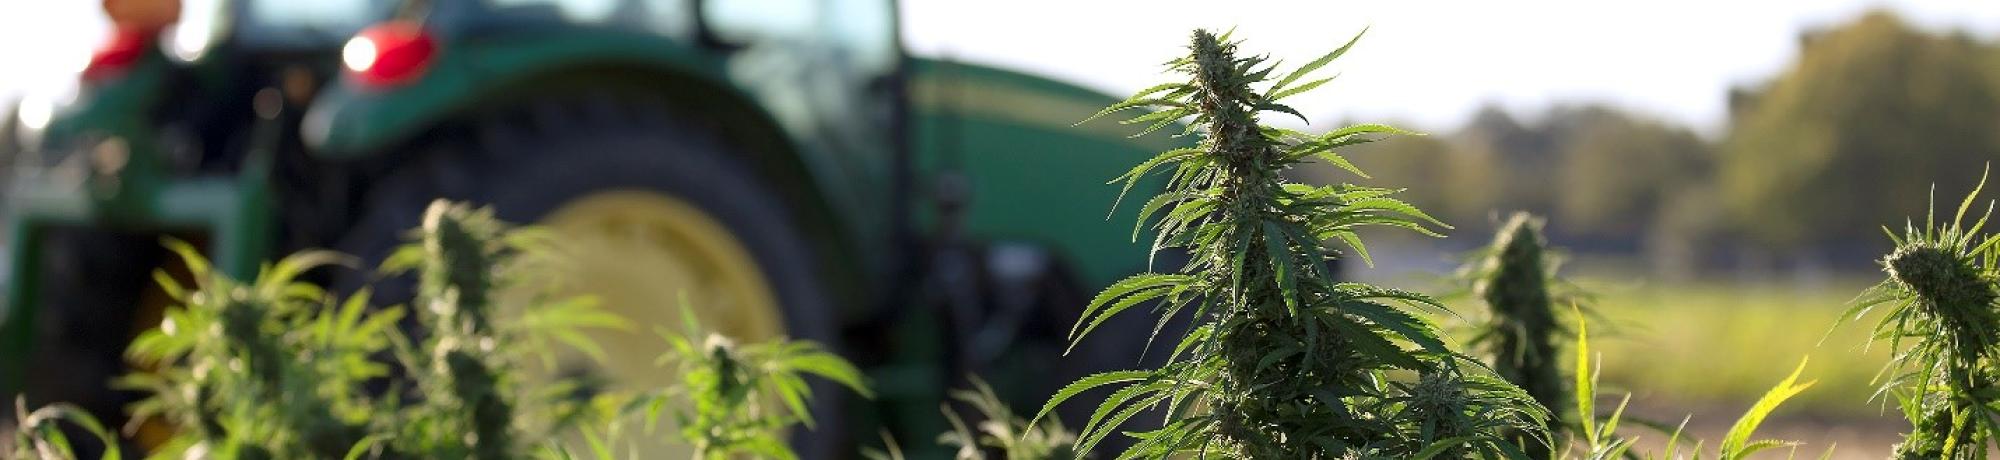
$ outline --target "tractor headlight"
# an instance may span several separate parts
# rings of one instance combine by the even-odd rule
[[[38,98],[25,99],[17,106],[15,115],[22,129],[33,131],[38,131],[45,128],[53,116],[54,109],[53,104],[48,101]]]
[[[20,161],[15,161],[19,155],[33,155],[44,148],[45,132],[74,100],[75,89],[68,89],[55,96],[48,93],[31,93],[18,101],[16,106],[11,107],[12,112],[3,117],[12,125],[5,128],[9,133],[8,144],[0,147],[12,151],[16,158],[8,158],[9,166],[18,165]]]
[[[0,147],[15,153],[36,149],[40,141],[41,134],[54,117],[55,107],[53,103],[43,98],[29,97],[19,101],[8,118],[10,125],[5,127],[7,132],[6,145]]]
[[[228,19],[227,12],[222,0],[184,0],[181,15],[169,29],[166,35],[165,51],[170,56],[184,62],[192,62],[203,56],[219,38],[224,36]]]

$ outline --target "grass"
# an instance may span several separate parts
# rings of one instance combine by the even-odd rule
[[[1772,283],[1743,283],[1719,281],[1641,284],[1625,280],[1587,277],[1577,281],[1597,296],[1595,308],[1603,320],[1594,321],[1593,349],[1615,362],[1603,368],[1603,381],[1608,393],[1634,392],[1635,401],[1649,406],[1682,407],[1738,407],[1757,400],[1803,356],[1813,357],[1806,374],[1821,383],[1788,403],[1787,412],[1833,417],[1861,417],[1878,415],[1882,406],[1868,401],[1876,386],[1869,383],[1888,358],[1885,346],[1861,351],[1869,336],[1866,325],[1847,325],[1828,332],[1844,309],[1869,282],[1860,278],[1836,280],[1823,286],[1798,287]],[[1481,307],[1460,299],[1451,306],[1452,310],[1467,315]]]
[[[1600,357],[1589,347],[1587,318],[1580,309],[1573,309],[1576,320],[1576,339],[1573,363],[1577,407],[1582,414],[1597,414],[1579,421],[1585,446],[1585,458],[1592,460],[1607,460],[1615,458],[1676,459],[1703,460],[1707,442],[1688,439],[1685,435],[1688,417],[1669,431],[1663,449],[1659,452],[1633,452],[1633,438],[1620,436],[1618,429],[1630,400],[1629,394],[1607,415],[1596,408],[1596,401],[1606,396],[1598,390]],[[1760,451],[1772,449],[1790,449],[1795,458],[1799,442],[1757,437],[1756,432],[1769,416],[1783,403],[1815,385],[1814,381],[1798,382],[1808,361],[1802,360],[1791,373],[1757,399],[1714,445],[1714,458],[1721,460],[1740,460]],[[1684,458],[1681,453],[1684,443],[1693,444]],[[1560,458],[1577,458],[1565,455]]]
[[[1691,419],[1694,414],[1674,414],[1625,426],[1646,425],[1668,435],[1658,450],[1632,450],[1643,433],[1618,430],[1632,396],[1624,391],[1616,406],[1601,406],[1598,401],[1610,395],[1600,389],[1605,354],[1588,346],[1587,322],[1605,319],[1595,307],[1598,298],[1561,277],[1562,251],[1549,248],[1542,234],[1542,220],[1518,211],[1503,224],[1491,244],[1468,254],[1466,262],[1447,280],[1464,290],[1451,296],[1462,300],[1467,318],[1455,337],[1479,352],[1501,377],[1524,388],[1558,418],[1551,420],[1552,445],[1522,443],[1527,458],[1680,458],[1687,421],[1669,430],[1657,420]],[[1764,420],[1782,404],[1816,383],[1797,383],[1806,363],[1803,359],[1781,383],[1764,393],[1723,436],[1713,452],[1720,459],[1738,459],[1764,449],[1799,446],[1801,442],[1751,439]],[[1687,453],[1697,460],[1704,457],[1703,443],[1695,439]]]

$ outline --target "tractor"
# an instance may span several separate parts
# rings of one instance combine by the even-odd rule
[[[825,343],[864,367],[878,388],[876,399],[820,397],[818,430],[794,432],[793,443],[813,458],[838,458],[890,431],[908,447],[928,441],[943,427],[938,404],[969,375],[983,375],[1016,405],[1031,408],[1055,389],[1088,372],[1138,365],[1152,321],[1107,328],[1130,332],[1093,337],[1064,357],[1066,330],[1094,290],[1155,263],[1132,234],[1133,205],[1108,215],[1119,190],[1104,183],[1132,164],[1184,141],[1162,134],[1134,137],[1114,122],[1077,123],[1116,98],[1018,71],[910,56],[900,40],[894,0],[186,0],[169,3],[169,20],[117,26],[83,72],[74,98],[37,109],[33,124],[5,116],[9,245],[4,308],[0,308],[0,398],[75,402],[114,423],[133,396],[107,384],[132,368],[120,353],[135,334],[156,326],[167,303],[152,275],[185,273],[161,246],[162,237],[190,241],[233,277],[253,277],[261,262],[303,248],[329,248],[377,263],[405,238],[427,203],[439,197],[490,206],[503,220],[544,227],[570,250],[565,294],[590,295],[640,327],[597,336],[612,358],[572,369],[617,386],[656,387],[672,381],[653,361],[667,345],[650,331],[679,323],[676,298],[685,298],[703,323],[744,342],[783,336]],[[397,299],[395,283],[335,269],[320,281],[345,292],[376,283],[378,299]],[[1134,196],[1160,187],[1147,181]]]

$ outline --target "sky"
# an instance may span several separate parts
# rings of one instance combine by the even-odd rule
[[[1441,1],[1103,0],[904,0],[903,33],[912,53],[995,65],[1051,76],[1109,92],[1124,93],[1160,82],[1160,63],[1178,54],[1192,27],[1235,28],[1247,49],[1303,63],[1368,28],[1362,43],[1327,71],[1341,78],[1292,104],[1316,120],[1360,119],[1405,122],[1424,129],[1448,129],[1461,123],[1483,104],[1498,103],[1520,114],[1558,103],[1608,102],[1712,133],[1724,123],[1727,89],[1760,81],[1780,72],[1796,53],[1798,32],[1846,21],[1872,8],[1887,7],[1932,30],[1964,29],[1989,39],[2000,36],[2000,5],[1987,0],[1685,0],[1648,2],[1579,0]],[[95,0],[0,0],[0,99],[62,86],[105,34]]]
[[[1470,1],[1360,1],[1174,0],[1118,1],[1014,0],[1003,2],[914,1],[905,3],[905,38],[915,52],[1032,71],[1123,94],[1161,81],[1159,64],[1180,52],[1192,27],[1234,28],[1247,49],[1300,63],[1316,58],[1367,27],[1365,39],[1330,69],[1341,77],[1291,105],[1317,120],[1403,121],[1432,130],[1459,126],[1483,104],[1494,102],[1520,113],[1559,103],[1608,102],[1712,133],[1726,121],[1726,93],[1732,86],[1763,81],[1783,70],[1796,54],[1798,33],[1852,19],[1873,8],[1887,7],[1929,30],[1965,29],[1990,40],[2000,33],[2000,4],[1989,0],[1686,0],[1664,1],[1545,0]]]

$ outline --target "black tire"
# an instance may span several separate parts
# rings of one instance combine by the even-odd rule
[[[126,405],[140,398],[138,393],[114,390],[110,382],[132,370],[122,354],[135,332],[136,310],[151,282],[150,271],[159,265],[162,248],[155,238],[101,231],[63,228],[50,230],[38,243],[43,251],[34,279],[39,288],[37,314],[32,329],[34,337],[22,390],[29,409],[60,401],[78,405],[112,428],[123,424]],[[84,457],[94,456],[100,448],[89,434],[74,429],[66,430]]]
[[[446,198],[492,207],[502,221],[534,223],[574,199],[608,190],[643,190],[676,197],[698,207],[729,229],[755,260],[780,303],[788,337],[814,341],[839,352],[835,307],[823,282],[815,252],[790,209],[768,182],[758,176],[730,146],[692,124],[652,110],[623,107],[606,100],[589,104],[549,105],[507,121],[487,122],[461,138],[441,141],[367,187],[358,222],[335,244],[337,250],[362,257],[369,267],[381,261],[419,222],[421,212],[433,199]],[[811,408],[818,430],[794,430],[793,444],[804,458],[839,458],[847,440],[842,428],[844,390],[817,380]],[[394,303],[411,295],[407,281],[375,283],[379,303]],[[336,275],[335,287],[349,291],[367,281]],[[662,299],[661,308],[674,308],[671,299]]]

